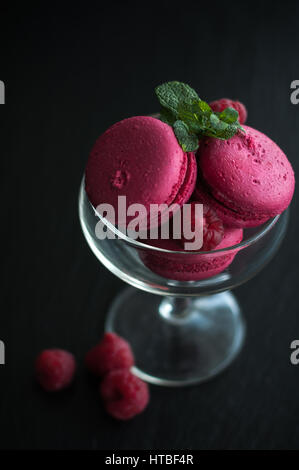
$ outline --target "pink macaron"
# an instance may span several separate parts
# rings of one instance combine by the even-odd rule
[[[227,141],[210,138],[206,139],[201,143],[197,155],[199,168],[196,188],[193,197],[197,201],[206,203],[214,209],[225,224],[231,227],[239,227],[243,228],[256,226],[281,213],[289,206],[293,195],[295,182],[293,169],[284,152],[268,137],[262,133],[250,127],[243,125],[245,133],[240,132]]]
[[[85,173],[85,188],[90,201],[94,207],[107,202],[114,207],[117,225],[127,225],[132,217],[122,213],[118,209],[119,196],[126,196],[126,207],[135,204],[143,204],[149,216],[150,204],[164,204],[168,206],[175,203],[181,206],[189,199],[195,187],[197,172],[196,160],[193,153],[185,153],[180,146],[171,127],[156,118],[145,116],[136,116],[121,121],[113,125],[98,138],[90,154]]]
[[[151,270],[157,274],[165,278],[181,281],[199,281],[219,274],[227,268],[233,261],[240,248],[236,248],[225,252],[217,252],[213,251],[200,254],[194,254],[189,251],[187,252],[182,250],[182,245],[179,240],[160,240],[148,240],[149,245],[168,250],[179,251],[182,253],[168,253],[146,250],[140,251],[140,256],[145,265]],[[222,250],[226,248],[231,247],[241,242],[243,237],[243,229],[225,228],[223,238],[215,250]]]

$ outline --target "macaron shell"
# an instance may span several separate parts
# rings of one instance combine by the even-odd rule
[[[218,139],[207,139],[202,143],[198,152],[198,160],[200,167],[198,182],[198,193],[205,191],[216,200],[216,206],[212,205],[220,214],[221,210],[220,206],[224,207],[223,212],[230,213],[233,221],[240,227],[246,227],[253,226],[254,220],[257,225],[274,216],[284,211],[289,205],[293,195],[295,182],[293,170],[289,161],[281,149],[268,137],[262,133],[248,126],[243,125],[246,134],[240,132],[230,139],[225,141]]]
[[[207,204],[215,210],[217,214],[226,226],[234,228],[247,228],[259,226],[269,220],[269,216],[260,216],[257,214],[253,215],[250,213],[239,213],[232,210],[228,208],[223,204],[222,204],[210,195],[208,191],[205,187],[200,179],[198,178],[195,190],[192,196],[192,199],[200,203]]]
[[[159,120],[148,116],[138,116],[123,120],[113,125],[99,137],[92,150],[86,167],[85,178],[86,191],[91,202],[95,207],[103,203],[110,203],[114,208],[118,217],[118,195],[126,196],[127,207],[132,204],[137,203],[142,204],[148,212],[150,204],[169,204],[174,201],[185,179],[188,165],[188,158],[179,145],[171,127]],[[118,222],[127,224],[127,220],[120,219]]]
[[[151,270],[161,276],[170,279],[181,281],[197,281],[209,278],[220,273],[231,264],[239,249],[235,249],[230,251],[217,253],[213,252],[204,254],[193,254],[189,252],[186,254],[150,252],[149,250],[144,250],[140,251],[140,256],[145,265]],[[241,242],[243,237],[243,229],[236,229],[226,228],[223,239],[216,249],[219,250],[235,245]],[[169,250],[182,251],[182,246],[178,240],[163,240],[153,240],[147,241],[150,245]]]
[[[177,204],[181,207],[184,203],[188,202],[195,188],[197,177],[197,166],[195,154],[190,152],[187,155],[188,162],[187,165],[187,169],[186,173],[185,178],[173,202]]]
[[[187,169],[184,180],[175,198],[172,202],[168,208],[171,208],[171,212],[167,211],[163,212],[157,211],[159,212],[152,211],[147,226],[147,230],[149,222],[151,227],[156,226],[160,226],[165,220],[167,221],[189,200],[194,191],[196,183],[197,175],[197,167],[196,158],[194,153],[187,153]],[[167,218],[163,220],[163,216]],[[174,208],[176,204],[178,207]]]

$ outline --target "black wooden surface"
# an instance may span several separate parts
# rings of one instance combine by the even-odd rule
[[[173,3],[161,1],[150,6],[141,2],[115,3],[109,7],[76,6],[62,12],[61,3],[33,7],[27,4],[9,11],[1,7],[0,79],[6,83],[6,104],[0,107],[1,131],[1,169],[2,234],[1,265],[4,276],[1,284],[0,335],[6,346],[6,366],[0,366],[0,447],[4,449],[148,449],[152,448],[169,449],[295,449],[299,447],[299,368],[290,364],[290,342],[299,337],[298,281],[299,269],[297,198],[295,193],[288,232],[278,255],[256,278],[236,290],[247,319],[248,332],[245,346],[235,363],[219,377],[204,385],[181,389],[151,387],[151,403],[145,413],[128,423],[115,422],[106,415],[99,400],[97,389],[87,376],[82,361],[85,353],[101,334],[108,305],[123,286],[122,282],[102,267],[89,250],[80,231],[77,213],[77,196],[79,184],[89,151],[97,136],[109,125],[125,117],[154,112],[158,108],[152,87],[166,80],[182,80],[196,88],[202,98],[209,100],[224,96],[239,98],[247,104],[249,115],[248,123],[270,135],[284,149],[297,172],[299,168],[299,107],[290,103],[290,82],[299,78],[299,2],[290,1],[252,4],[245,2],[228,9],[226,4],[206,6],[198,2],[176,8]],[[74,351],[79,363],[78,379],[70,390],[54,396],[42,392],[33,381],[33,360],[40,349],[55,346]]]

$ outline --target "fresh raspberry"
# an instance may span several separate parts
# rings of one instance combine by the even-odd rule
[[[222,220],[218,216],[214,210],[205,203],[203,206],[203,215],[204,219],[203,232],[203,248],[202,246],[203,251],[208,251],[212,250],[217,247],[222,240],[224,235],[224,229]]]
[[[35,367],[36,379],[43,388],[48,391],[57,391],[67,387],[72,382],[76,368],[76,364],[74,356],[67,351],[59,349],[49,349],[41,352],[38,356],[35,363]]]
[[[100,393],[104,401],[106,411],[115,418],[121,420],[127,420],[132,418],[143,411],[149,402],[149,392],[148,385],[140,379],[132,374],[128,369],[118,369],[110,372],[105,376],[100,386]]]
[[[247,112],[246,108],[244,104],[238,101],[234,101],[230,99],[225,98],[221,98],[223,99],[216,100],[210,103],[209,104],[213,111],[216,112],[221,112],[225,109],[229,107],[233,108],[238,111],[239,115],[239,120],[240,124],[244,124],[246,122],[247,116]]]
[[[218,216],[215,211],[206,204],[203,204],[203,244],[201,250],[204,251],[209,251],[214,249],[222,241],[224,234],[224,229],[223,224],[221,220]],[[195,208],[196,202],[191,202],[191,230],[194,231],[195,229]],[[183,225],[182,228],[182,236],[181,241],[183,244],[189,242],[189,244],[192,240],[185,238],[183,234]]]
[[[112,333],[106,333],[100,343],[94,347],[86,354],[85,361],[87,367],[94,375],[101,376],[114,369],[126,368],[129,369],[134,363],[134,357],[130,345],[122,338],[116,334]]]

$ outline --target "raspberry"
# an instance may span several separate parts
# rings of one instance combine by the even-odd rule
[[[234,101],[230,99],[224,98],[217,100],[210,103],[209,104],[213,111],[216,112],[222,112],[225,108],[230,107],[231,107],[238,111],[239,115],[239,120],[240,124],[244,124],[246,122],[247,116],[247,112],[246,108],[244,104],[238,101]]]
[[[129,369],[134,363],[134,357],[130,345],[121,337],[113,333],[106,333],[100,343],[94,347],[86,354],[85,361],[87,367],[94,375],[101,376],[114,369],[125,368]]]
[[[148,385],[140,379],[132,374],[128,369],[118,369],[110,372],[105,376],[100,386],[100,393],[104,401],[106,411],[115,418],[121,420],[127,420],[132,418],[143,411],[149,402],[149,392]]]
[[[36,379],[43,388],[48,391],[57,391],[67,387],[72,382],[76,368],[76,364],[74,356],[67,351],[59,349],[49,349],[41,352],[38,356],[35,363],[35,367]]]
[[[224,229],[222,220],[218,216],[215,211],[206,204],[204,204],[203,209],[204,224],[203,227],[203,248],[202,246],[203,251],[208,251],[212,250],[217,247],[222,240],[224,235]]]
[[[212,250],[222,241],[224,234],[224,229],[222,221],[219,218],[215,211],[206,204],[203,204],[203,244],[201,250],[204,251],[208,251]],[[195,206],[196,202],[191,202],[191,230],[194,231],[195,229]],[[184,243],[192,241],[185,238],[183,234],[183,226],[182,228],[182,236],[181,241]]]

